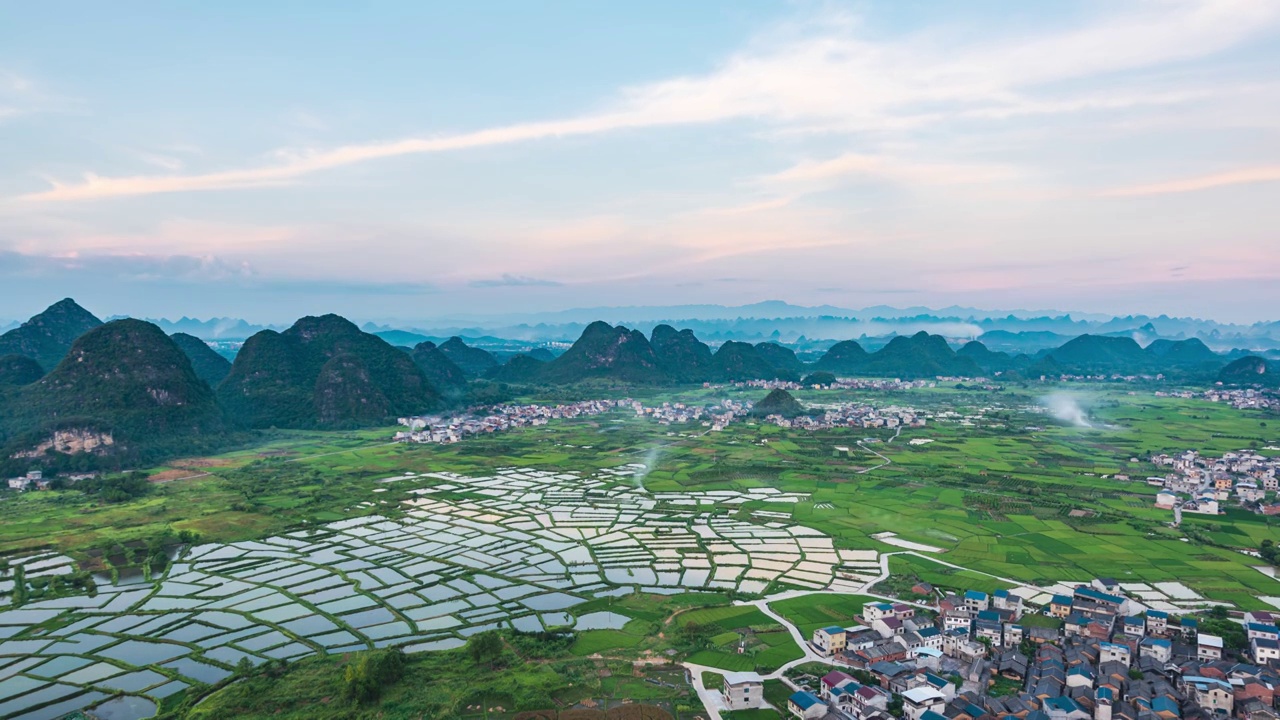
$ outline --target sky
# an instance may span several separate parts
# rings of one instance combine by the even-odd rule
[[[0,318],[23,318],[68,295],[100,315],[235,317],[270,323],[326,312],[386,321],[627,305],[741,304],[773,299],[808,305],[976,306],[1183,315],[1245,323],[1280,317],[1280,3],[1273,0],[950,0],[552,2],[49,2],[0,4]]]

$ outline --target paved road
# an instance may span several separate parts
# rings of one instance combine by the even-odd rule
[[[790,590],[757,600],[740,602],[734,604],[753,606],[782,625],[804,653],[803,657],[787,663],[771,673],[758,676],[763,680],[780,680],[795,691],[798,687],[784,676],[786,671],[805,663],[820,663],[836,667],[846,667],[831,658],[825,657],[816,652],[796,626],[770,607],[771,603],[797,597],[826,594],[835,595],[847,595],[852,593],[830,590]],[[890,577],[889,558],[895,555],[914,555],[956,569],[979,573],[1018,587],[1033,589],[1039,592],[1044,590],[1019,581],[968,568],[914,551],[905,550],[896,552],[882,553],[879,558],[881,571],[879,575],[865,583],[857,593],[889,602],[904,603],[919,608],[931,608],[928,604],[906,601],[869,592],[870,588]],[[703,686],[701,675],[704,671],[722,675],[730,671],[686,662],[684,666],[689,670],[694,680],[694,686],[711,720],[722,720],[720,695],[718,691]]]
[[[789,670],[804,663],[819,663],[837,667],[848,667],[831,658],[822,656],[809,643],[797,627],[770,607],[771,603],[793,598],[814,595],[846,595],[851,593],[841,591],[821,590],[791,590],[758,600],[734,603],[753,606],[783,626],[804,653],[802,657],[787,663],[770,673],[757,676],[762,680],[780,680],[794,691],[800,689],[784,675]],[[721,720],[720,709],[722,703],[720,693],[703,685],[701,675],[706,672],[723,675],[730,671],[686,662],[684,666],[690,673],[694,681],[694,687],[711,720]],[[897,602],[904,601],[864,592],[881,579],[865,584],[860,593],[874,598]],[[925,604],[907,603],[920,608],[928,608]],[[887,559],[881,564],[887,574]]]
[[[862,449],[878,457],[884,461],[883,463],[860,471],[855,474],[865,474],[875,470],[892,464],[892,460],[886,456],[871,449],[865,446],[861,440],[855,443]],[[894,435],[886,441],[886,444],[890,444],[900,436],[903,427],[899,425]]]

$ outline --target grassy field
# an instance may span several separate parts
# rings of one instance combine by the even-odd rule
[[[729,606],[703,609],[682,613],[676,617],[675,624],[681,626],[691,623],[710,627],[715,634],[711,637],[712,647],[694,653],[688,658],[690,662],[731,671],[745,671],[770,672],[792,660],[802,657],[803,653],[780,624],[753,606]]]
[[[872,598],[856,595],[824,594],[797,597],[771,603],[769,607],[796,626],[805,637],[810,637],[815,629],[834,625],[846,627],[855,625],[854,616],[860,614],[865,602],[875,602]]]
[[[522,658],[510,651],[494,662],[476,663],[462,650],[408,656],[402,678],[381,687],[377,698],[359,703],[344,696],[344,672],[354,655],[310,658],[293,664],[276,677],[259,674],[216,691],[193,708],[177,704],[166,709],[166,717],[208,720],[267,718],[315,720],[369,718],[463,718],[469,720],[513,720],[519,712],[551,711],[585,702],[594,706],[611,707],[623,701],[654,704],[671,712],[695,702],[679,668],[659,666],[635,667],[627,663],[557,658]]]
[[[1280,444],[1280,418],[1195,400],[1155,398],[1148,388],[1093,386],[1080,396],[1098,422],[1095,428],[1061,427],[1035,409],[1037,395],[1027,391],[979,392],[940,388],[898,393],[849,391],[797,393],[807,402],[859,401],[957,414],[892,438],[889,431],[846,428],[804,433],[746,421],[714,434],[701,425],[666,426],[621,412],[480,437],[450,446],[389,445],[390,429],[337,433],[270,432],[255,445],[212,457],[181,460],[146,470],[156,481],[145,496],[108,504],[77,490],[0,495],[0,556],[43,549],[64,551],[92,566],[103,562],[103,548],[187,530],[207,541],[244,540],[373,512],[394,517],[409,494],[407,484],[377,482],[407,472],[447,471],[479,476],[510,466],[582,472],[639,462],[651,464],[644,485],[651,492],[729,490],[769,487],[810,497],[794,506],[753,501],[723,511],[746,521],[758,510],[790,512],[792,520],[830,535],[837,549],[901,550],[871,537],[883,531],[943,550],[937,557],[970,569],[955,569],[913,555],[890,558],[893,575],[924,580],[941,588],[997,590],[1008,585],[990,574],[1040,584],[1108,576],[1127,582],[1182,582],[1206,596],[1248,609],[1268,608],[1258,596],[1280,597],[1280,584],[1252,567],[1258,561],[1239,552],[1280,536],[1280,520],[1234,510],[1214,518],[1187,517],[1182,528],[1168,527],[1169,513],[1155,509],[1153,488],[1104,476],[1122,473],[1138,479],[1157,472],[1147,459],[1151,453],[1197,449],[1207,454]],[[692,593],[674,596],[640,594],[589,600],[573,612],[612,611],[633,618],[622,629],[583,631],[553,659],[516,658],[503,674],[502,690],[474,695],[464,688],[485,685],[488,669],[472,667],[464,679],[454,670],[469,667],[459,653],[430,654],[410,665],[415,691],[393,689],[371,712],[345,705],[331,690],[343,669],[341,657],[307,660],[276,683],[253,680],[219,692],[190,717],[417,717],[512,718],[515,710],[570,706],[585,698],[655,700],[676,707],[688,697],[636,674],[632,663],[683,658],[719,669],[769,671],[803,655],[786,631],[754,606],[732,606],[728,593]],[[816,595],[775,602],[771,607],[807,634],[826,624],[849,625],[867,597]],[[645,402],[759,398],[761,390],[720,389],[645,392]],[[688,654],[669,655],[687,623],[705,626],[707,641]],[[881,461],[858,445],[869,437],[892,464],[863,473]],[[269,699],[259,711],[238,715],[256,692]],[[785,704],[785,685],[769,683],[765,695]],[[731,717],[774,717],[766,712]]]
[[[1211,598],[1254,607],[1258,595],[1280,596],[1280,584],[1250,567],[1251,559],[1237,552],[1280,537],[1280,520],[1236,511],[1214,518],[1188,517],[1180,531],[1167,527],[1169,513],[1152,508],[1155,490],[1140,482],[1123,483],[1106,476],[1121,472],[1138,479],[1155,472],[1148,454],[1196,448],[1207,454],[1280,442],[1280,419],[1195,399],[1155,398],[1149,388],[1094,385],[1075,391],[1097,421],[1098,428],[1064,427],[1035,410],[1039,391],[978,392],[936,388],[905,392],[853,391],[802,391],[797,396],[808,402],[859,401],[981,418],[971,425],[940,419],[874,447],[893,463],[865,474],[858,473],[878,460],[857,448],[861,438],[889,439],[889,431],[847,428],[809,433],[750,423],[733,424],[726,432],[708,433],[703,426],[665,426],[622,412],[475,438],[450,446],[387,445],[388,429],[341,433],[265,432],[261,444],[210,458],[189,459],[147,471],[157,477],[196,476],[159,483],[146,497],[120,504],[99,503],[74,490],[6,496],[0,503],[0,554],[44,547],[84,556],[91,548],[186,529],[212,541],[237,540],[359,514],[377,480],[404,472],[430,470],[482,474],[504,466],[590,470],[657,459],[644,484],[650,491],[698,491],[768,487],[810,494],[811,501],[791,507],[794,520],[832,535],[839,547],[897,550],[869,537],[883,531],[945,550],[948,562],[1031,583],[1113,576],[1125,581],[1182,581]],[[637,393],[647,402],[756,398],[760,390],[719,388]],[[936,567],[912,569],[923,579],[942,585],[995,589],[1002,584],[979,574],[962,574]],[[378,512],[394,512],[403,490],[383,485]],[[780,508],[749,502],[742,511]]]

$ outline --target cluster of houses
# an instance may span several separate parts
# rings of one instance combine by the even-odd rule
[[[927,416],[914,408],[894,406],[878,409],[868,405],[853,403],[843,403],[824,408],[821,414],[789,418],[774,415],[768,416],[766,420],[780,426],[810,430],[824,430],[838,427],[895,429],[906,427],[919,428],[927,425]]]
[[[489,408],[482,413],[467,413],[451,416],[426,416],[404,417],[398,419],[399,424],[410,429],[394,434],[394,441],[405,442],[451,444],[473,435],[497,432],[518,427],[545,425],[550,420],[596,415],[633,404],[629,399],[614,400],[592,400],[560,405],[500,405]]]
[[[746,388],[797,390],[812,388],[817,389],[860,389],[894,391],[936,387],[938,381],[858,378],[837,378],[835,383],[806,385],[794,381],[772,380],[753,380],[733,383],[733,387]]]
[[[1166,469],[1166,475],[1148,477],[1146,483],[1161,488],[1155,500],[1155,507],[1173,510],[1176,524],[1180,522],[1182,513],[1218,515],[1225,503],[1234,501],[1244,508],[1266,514],[1280,514],[1280,502],[1274,498],[1280,489],[1279,460],[1267,457],[1250,450],[1224,453],[1220,458],[1205,457],[1192,449],[1176,455],[1160,454],[1152,456],[1151,461],[1156,467]],[[1274,502],[1267,503],[1269,495]]]
[[[831,626],[814,630],[810,648],[840,668],[801,686],[788,700],[786,711],[799,719],[884,720],[895,717],[916,720],[1204,720],[1233,717],[1245,720],[1276,720],[1275,692],[1280,686],[1280,636],[1274,615],[1264,612],[1245,613],[1243,623],[1249,642],[1247,657],[1231,658],[1220,637],[1199,632],[1194,618],[1174,618],[1154,609],[1133,616],[1139,606],[1119,593],[1114,581],[1102,579],[1077,586],[1071,595],[1059,595],[1032,617],[1018,594],[973,591],[942,597],[933,613],[904,603],[867,603],[854,627]],[[724,693],[730,709],[760,706],[759,678],[748,673],[726,676]]]
[[[1164,373],[1150,374],[1126,374],[1114,373],[1112,374],[1096,374],[1092,375],[1070,374],[1051,375],[1043,374],[1038,377],[1041,382],[1119,382],[1130,383],[1160,381],[1165,379]]]
[[[815,410],[814,414],[795,418],[786,418],[779,415],[766,416],[765,421],[779,426],[815,430],[843,427],[874,428],[924,427],[927,423],[927,415],[913,408],[893,406],[879,409],[862,403],[840,403],[822,407],[820,414]],[[638,416],[652,418],[662,424],[700,422],[712,431],[722,431],[730,424],[748,417],[753,407],[752,403],[725,399],[715,405],[703,406],[667,402],[655,407],[647,407],[638,402],[632,403]]]
[[[45,490],[49,489],[50,485],[50,481],[43,478],[43,471],[35,470],[31,470],[22,477],[7,479],[7,485],[10,490],[25,491],[30,489]]]
[[[1203,393],[1204,399],[1214,402],[1221,402],[1229,404],[1236,409],[1266,409],[1280,406],[1275,394],[1269,391],[1253,389],[1235,389],[1215,388]]]
[[[45,478],[41,470],[30,470],[22,477],[7,479],[7,489],[18,491],[39,490],[48,490],[52,488],[53,479]],[[92,479],[98,475],[94,472],[79,472],[77,473],[59,473],[57,478],[66,484],[73,484],[82,480]]]
[[[726,399],[715,405],[708,406],[666,402],[660,406],[648,407],[638,402],[632,403],[637,415],[655,420],[660,424],[666,425],[698,422],[714,431],[722,431],[736,419],[744,417],[750,413],[752,403]]]

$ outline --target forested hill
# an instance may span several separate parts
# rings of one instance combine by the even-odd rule
[[[443,405],[441,394],[432,387],[411,356],[337,315],[302,318],[284,332],[263,330],[247,340],[218,389],[218,397],[231,420],[244,427],[337,428],[392,421],[399,415],[428,412]]]

